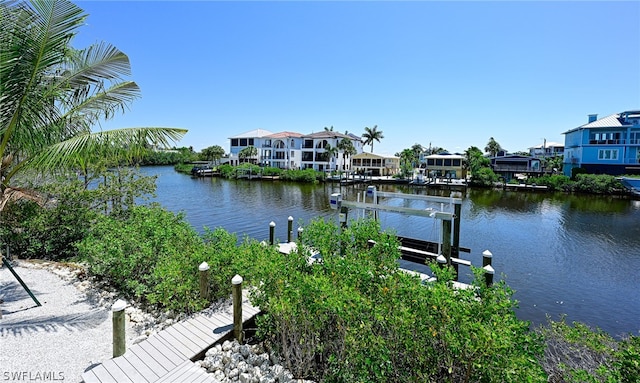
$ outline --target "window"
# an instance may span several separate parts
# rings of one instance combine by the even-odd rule
[[[601,160],[617,160],[618,158],[618,150],[616,149],[600,149],[598,152],[598,159]]]
[[[248,144],[249,146],[253,146],[254,144],[254,140],[253,138],[249,138],[248,140]]]
[[[293,151],[291,151],[290,157],[292,158],[296,157],[293,155],[296,153]]]
[[[240,143],[239,146],[247,146],[247,139],[245,138],[241,138],[239,142]]]
[[[238,139],[234,138],[235,139],[231,139],[231,146],[238,146]]]

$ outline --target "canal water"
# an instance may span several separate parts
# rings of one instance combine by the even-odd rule
[[[547,315],[556,320],[565,314],[568,321],[579,321],[604,330],[614,336],[626,334],[640,335],[640,201],[626,198],[472,189],[464,191],[461,217],[460,246],[471,248],[471,253],[461,253],[461,257],[481,267],[483,250],[490,250],[493,254],[493,264],[497,278],[503,279],[515,291],[514,298],[519,302],[518,317],[535,325],[545,323]],[[276,222],[276,237],[285,242],[287,235],[287,217],[294,217],[294,229],[316,217],[337,219],[336,212],[329,207],[330,193],[341,192],[346,200],[356,201],[364,186],[341,187],[336,184],[311,185],[273,181],[228,180],[217,178],[195,178],[175,172],[172,167],[142,168],[144,173],[158,175],[156,201],[171,211],[185,213],[187,219],[198,231],[220,227],[237,234],[239,240],[246,236],[260,240],[268,238],[270,221]],[[435,219],[382,212],[379,219],[383,227],[404,236],[435,241],[440,238],[440,226]],[[433,206],[417,200],[387,199],[379,203],[404,207],[447,209],[447,206]],[[444,193],[403,185],[380,185],[378,190],[417,194]],[[470,281],[470,271],[460,267],[461,281]]]

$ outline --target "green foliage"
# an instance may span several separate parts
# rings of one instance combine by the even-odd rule
[[[542,326],[537,330],[544,338],[546,347],[541,364],[548,374],[550,382],[561,382],[580,383],[585,382],[602,383],[625,382],[640,382],[640,338],[633,336],[623,341],[618,342],[599,329],[593,329],[579,322],[573,322],[572,325],[567,324],[563,316],[560,321],[549,320],[546,326]]]
[[[184,257],[197,257],[202,250],[197,248],[202,241],[181,215],[175,215],[156,206],[148,207],[140,206],[129,210],[128,214],[121,219],[103,215],[92,228],[90,234],[78,244],[79,258],[88,264],[90,273],[107,282],[126,296],[148,301],[153,303],[159,302],[171,307],[171,300],[175,294],[174,289],[194,289],[188,272],[181,275],[182,268],[176,263]],[[196,273],[198,263],[194,263],[192,274]],[[160,290],[154,290],[158,285]]]
[[[295,169],[291,170],[285,170],[281,175],[281,179],[284,180],[303,182],[315,183],[319,181],[324,179],[325,175],[324,173],[315,170],[310,168],[309,169],[299,170]]]
[[[488,167],[483,167],[471,173],[471,183],[476,186],[493,186],[498,180],[498,176],[494,173],[492,169]]]
[[[279,176],[282,174],[283,170],[283,169],[278,168],[274,167],[266,167],[262,168],[262,175],[267,176]]]
[[[39,186],[36,194],[41,196],[39,204],[31,200],[23,199],[7,204],[0,214],[3,224],[0,228],[0,235],[3,241],[9,245],[13,253],[24,258],[40,258],[56,260],[67,259],[76,255],[74,244],[86,235],[92,223],[100,213],[116,215],[121,214],[135,204],[135,199],[145,197],[155,192],[155,177],[143,176],[133,170],[127,168],[107,170],[98,178],[89,184],[76,179],[69,180],[63,178],[51,181],[47,184]]]
[[[85,236],[96,213],[89,208],[92,193],[83,189],[80,182],[76,182],[66,188],[66,193],[62,193],[55,201],[46,207],[42,207],[34,201],[22,200],[8,204],[0,213],[0,219],[3,223],[0,227],[0,237],[4,243],[8,245],[12,253],[22,258],[40,258],[54,260],[68,259],[76,254],[74,244]]]
[[[417,277],[397,269],[398,243],[394,235],[381,231],[378,223],[372,220],[352,221],[349,227],[341,230],[333,223],[315,219],[305,230],[300,251],[287,255],[271,254],[268,259],[254,259],[256,273],[253,280],[260,283],[253,300],[267,313],[260,320],[260,329],[268,344],[281,355],[283,363],[297,375],[324,381],[347,382],[405,382],[409,381],[458,382],[545,382],[544,373],[535,360],[542,350],[538,336],[528,331],[528,324],[515,318],[510,290],[502,283],[487,288],[479,277],[475,289],[455,290],[451,288],[452,269],[433,269],[439,280],[424,286]],[[321,255],[321,261],[310,265],[307,261],[311,247]]]
[[[188,148],[183,147],[170,150],[158,150],[148,151],[143,157],[139,165],[145,166],[166,165],[172,165],[188,163],[197,159],[198,155]]]
[[[587,170],[583,168],[579,167],[577,167],[571,169],[571,179],[574,180],[575,180],[577,175],[582,174],[587,174]]]
[[[554,191],[570,191],[573,183],[569,177],[562,175],[555,174],[553,175],[546,175],[539,177],[535,177],[527,179],[526,183],[530,185],[532,184],[541,185],[547,186],[549,190]]]
[[[615,176],[600,174],[575,174],[575,183],[572,189],[577,192],[601,194],[609,194],[620,193],[625,187],[617,180]]]

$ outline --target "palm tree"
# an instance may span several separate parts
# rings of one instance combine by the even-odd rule
[[[414,167],[418,167],[420,160],[420,155],[425,151],[423,146],[417,143],[416,143],[409,149],[413,152],[412,165]]]
[[[206,148],[202,150],[202,156],[208,161],[209,161],[213,163],[217,163],[218,160],[223,157],[225,153],[223,148],[222,147],[218,145],[214,145]]]
[[[33,0],[29,2],[0,1],[0,12],[3,26],[0,30],[0,139],[1,178],[0,201],[15,175],[31,170],[41,173],[61,172],[70,169],[86,171],[94,164],[101,163],[109,165],[139,157],[152,146],[170,147],[169,142],[179,140],[187,131],[183,129],[167,128],[134,128],[92,132],[92,128],[101,121],[111,119],[117,112],[124,112],[132,101],[139,97],[140,91],[135,82],[124,80],[130,73],[130,64],[127,56],[109,43],[98,43],[81,50],[74,49],[70,44],[79,27],[84,24],[86,16],[82,9],[66,0]]]
[[[325,125],[324,130],[325,131],[331,131],[331,133],[334,129],[334,128],[333,126],[329,127],[326,127]]]
[[[492,137],[490,137],[490,139],[484,149],[485,152],[490,154],[491,157],[496,157],[497,153],[503,150],[499,143]]]
[[[244,159],[245,161],[254,157],[258,154],[258,149],[253,146],[248,146],[244,148],[238,154],[240,159]]]
[[[338,149],[342,152],[342,170],[346,170],[346,158],[354,155],[357,154],[357,151],[351,140],[347,138],[343,138],[337,145]]]
[[[325,156],[327,156],[327,162],[331,163],[332,161],[335,157],[339,150],[338,147],[332,147],[328,142],[324,148],[325,152]]]
[[[362,136],[364,139],[363,145],[370,145],[371,147],[371,154],[373,151],[373,145],[374,141],[380,142],[380,140],[384,138],[383,133],[382,131],[377,130],[377,125],[376,126],[375,124],[373,128],[365,127],[365,132]]]

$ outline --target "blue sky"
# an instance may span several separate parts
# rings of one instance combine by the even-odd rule
[[[275,131],[318,132],[328,125],[341,132],[364,133],[364,127],[378,126],[385,138],[373,145],[376,153],[393,154],[416,143],[442,147],[452,152],[461,152],[473,145],[483,149],[491,136],[512,153],[548,141],[564,142],[564,132],[587,122],[587,114],[607,115],[640,107],[640,1],[615,2],[500,2],[434,2],[364,2],[284,1],[280,2],[162,1],[78,1],[78,5],[90,15],[73,43],[78,49],[99,41],[110,42],[128,55],[132,63],[132,79],[140,85],[143,97],[133,103],[129,112],[101,125],[105,129],[145,126],[181,127],[190,130],[176,146],[192,146],[196,151],[215,144],[229,150],[229,137],[257,128]]]

